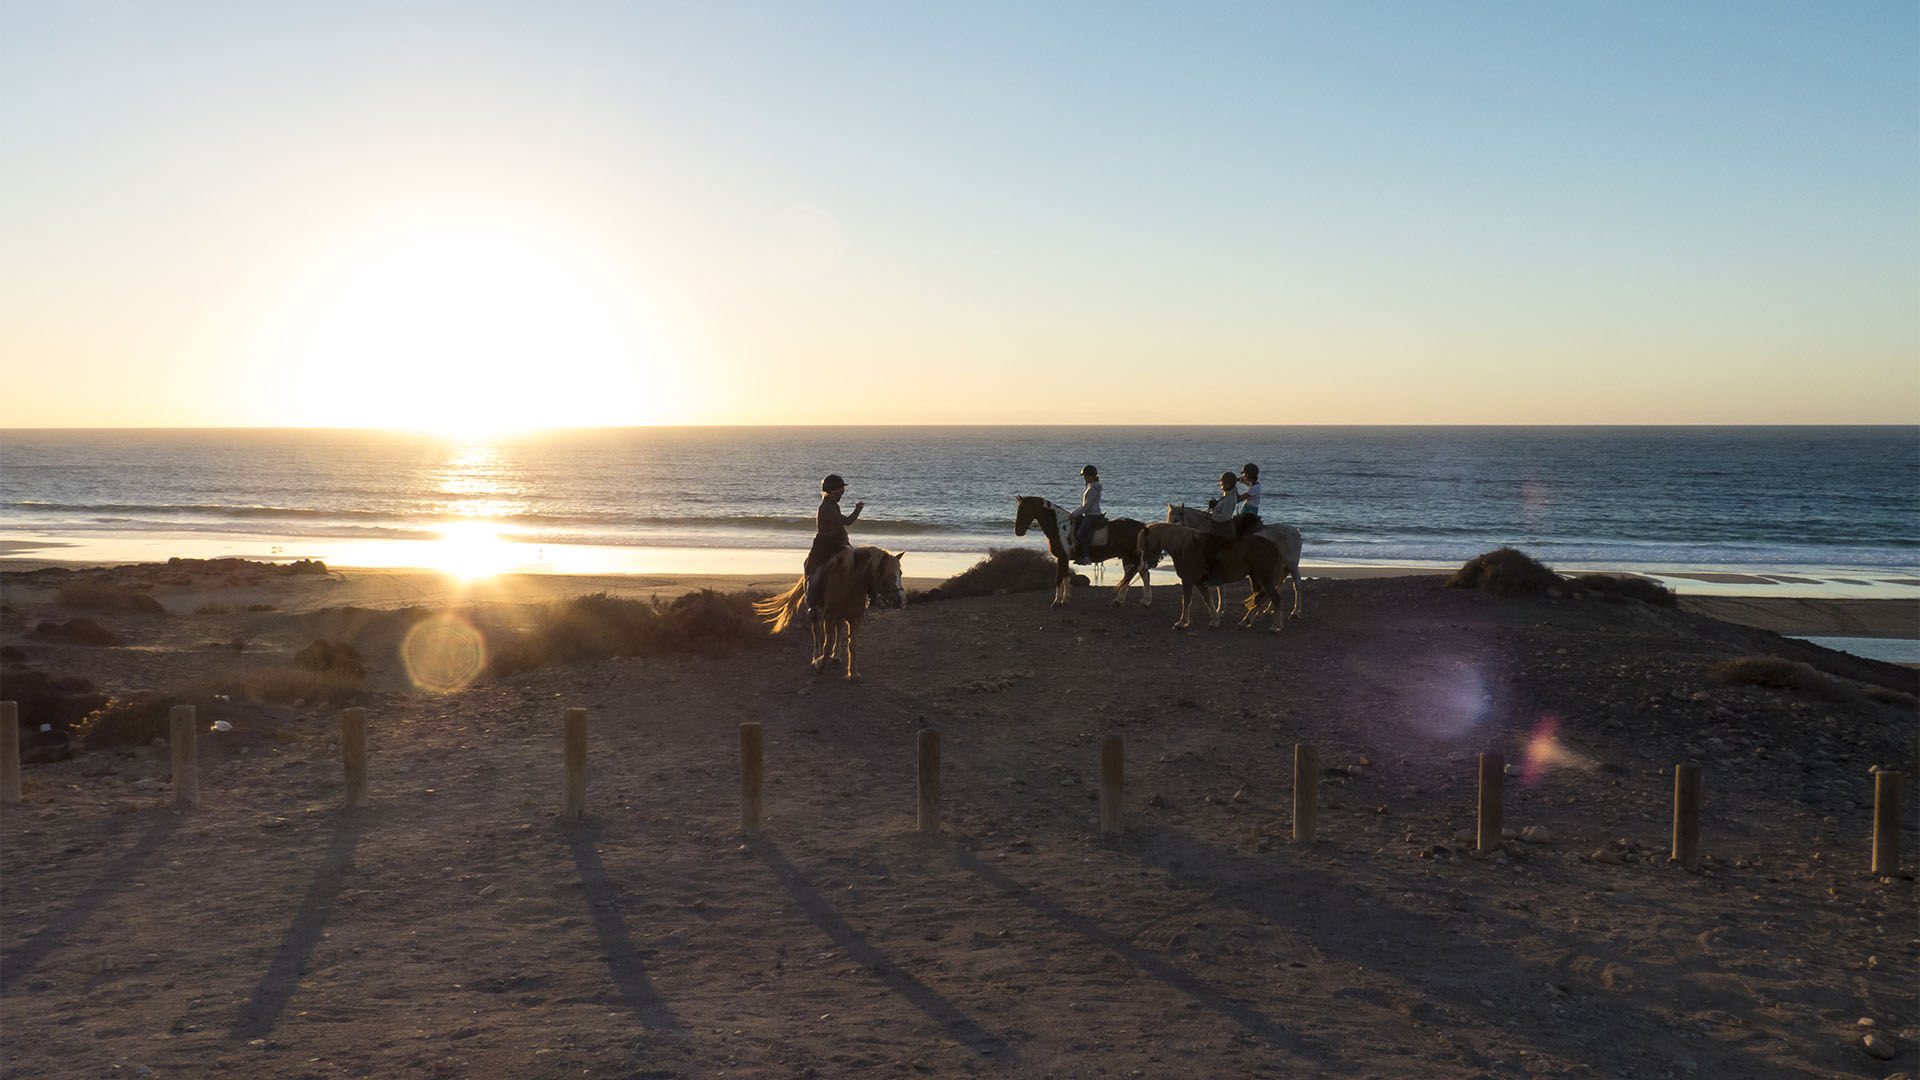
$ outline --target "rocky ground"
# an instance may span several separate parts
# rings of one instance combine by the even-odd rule
[[[202,729],[199,809],[171,808],[168,748],[143,741],[26,765],[24,802],[0,817],[0,1076],[473,1077],[943,1076],[1878,1077],[1920,1073],[1920,929],[1911,877],[1868,874],[1874,766],[1916,774],[1914,671],[1855,659],[1676,608],[1575,598],[1506,599],[1439,587],[1436,577],[1307,582],[1307,615],[1278,634],[1171,629],[1173,593],[1118,611],[1087,590],[1059,611],[1040,592],[918,604],[868,620],[859,683],[812,675],[793,636],[720,655],[622,658],[480,678],[457,693],[421,691],[402,659],[408,631],[430,613],[341,608],[342,575],[235,566],[125,570],[104,576],[164,609],[101,610],[64,605],[59,573],[0,581],[5,693],[70,678],[109,698],[197,691]],[[315,639],[355,645],[367,671],[326,701],[264,701],[210,687],[275,681]],[[1701,870],[1668,864],[1674,764],[1693,761],[1704,771]],[[589,815],[577,826],[559,819],[562,709],[590,710]],[[341,808],[339,705],[370,711],[373,805]],[[1505,755],[1507,845],[1473,852],[1476,756]],[[739,832],[737,729],[764,724],[767,784],[763,832]],[[942,834],[916,831],[914,744],[923,729],[942,734]],[[1292,844],[1290,763],[1302,741],[1320,758],[1318,842]],[[1125,739],[1127,831],[1099,835],[1098,760],[1106,735]],[[1707,674],[1715,663],[1767,654],[1810,665],[1796,689],[1728,684]],[[483,641],[506,636],[526,612],[494,603],[458,613]],[[120,644],[79,644],[73,620],[88,619]]]

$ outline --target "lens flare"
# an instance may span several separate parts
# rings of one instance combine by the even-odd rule
[[[429,692],[450,693],[464,689],[480,675],[486,664],[486,650],[484,636],[469,623],[455,615],[438,615],[416,624],[406,635],[401,648],[402,658],[410,678],[416,687]]]
[[[1521,774],[1522,784],[1533,786],[1542,782],[1550,768],[1563,767],[1591,771],[1595,763],[1589,758],[1568,749],[1559,742],[1557,736],[1560,719],[1555,713],[1544,715],[1538,720],[1526,746]]]

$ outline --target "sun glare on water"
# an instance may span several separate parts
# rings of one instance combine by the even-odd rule
[[[642,290],[606,251],[560,230],[502,215],[434,213],[413,214],[368,228],[321,259],[293,291],[268,349],[283,384],[279,392],[293,423],[311,426],[384,427],[474,436],[544,428],[651,424],[674,421],[685,414],[685,391],[678,369],[646,314]]]

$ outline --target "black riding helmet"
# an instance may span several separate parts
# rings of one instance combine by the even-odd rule
[[[1259,474],[1259,467],[1253,463],[1248,463],[1242,467],[1241,476],[1251,482],[1257,481]]]
[[[1081,471],[1082,478],[1097,478],[1097,469],[1091,465],[1085,465]]]
[[[846,485],[843,479],[837,474],[828,474],[823,480],[821,486],[823,493],[844,489]]]

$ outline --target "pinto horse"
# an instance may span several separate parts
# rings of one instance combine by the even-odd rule
[[[816,674],[823,673],[838,651],[836,645],[843,632],[847,680],[859,680],[855,662],[855,643],[858,627],[870,603],[901,609],[906,602],[901,573],[902,553],[890,553],[879,547],[865,546],[841,550],[815,571],[823,576],[820,611],[809,610],[813,650],[811,664]],[[790,624],[806,599],[807,579],[804,574],[786,593],[755,603],[755,611],[771,624],[771,633],[778,634]]]
[[[1152,594],[1150,575],[1139,559],[1138,540],[1145,526],[1136,519],[1111,519],[1093,532],[1087,554],[1095,564],[1118,557],[1122,563],[1125,574],[1113,593],[1112,606],[1122,606],[1134,576],[1139,575],[1143,592],[1141,607],[1150,605]],[[1070,563],[1067,535],[1069,515],[1048,500],[1038,496],[1016,495],[1015,536],[1025,536],[1030,526],[1038,525],[1045,536],[1056,563],[1056,572],[1053,607],[1064,607],[1069,601],[1073,574]]]
[[[1275,578],[1276,596],[1278,583],[1290,578],[1293,586],[1293,604],[1289,616],[1295,618],[1303,617],[1300,587],[1300,561],[1303,543],[1299,530],[1289,525],[1278,523],[1265,524],[1252,535],[1265,538],[1274,544],[1279,553],[1282,565],[1280,575]],[[1210,527],[1211,519],[1205,510],[1180,504],[1168,504],[1167,522],[1202,531]],[[1257,599],[1249,597],[1249,605]]]
[[[1192,598],[1197,594],[1200,605],[1208,611],[1210,628],[1219,626],[1220,612],[1208,599],[1208,587],[1223,581],[1246,577],[1252,585],[1254,599],[1240,625],[1250,626],[1261,612],[1273,612],[1272,630],[1277,633],[1285,621],[1279,610],[1274,576],[1282,570],[1278,549],[1262,537],[1252,536],[1227,544],[1216,557],[1217,578],[1208,581],[1202,533],[1179,524],[1157,523],[1145,527],[1139,541],[1142,566],[1156,566],[1163,555],[1171,557],[1182,586],[1181,614],[1174,625],[1176,629],[1190,627]]]

